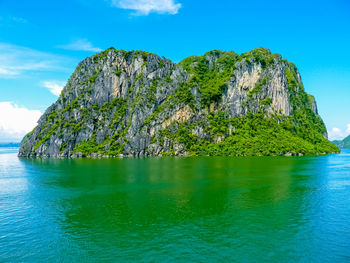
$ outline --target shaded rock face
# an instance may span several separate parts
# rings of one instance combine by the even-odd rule
[[[59,98],[41,117],[36,128],[24,138],[18,156],[32,157],[125,156],[155,156],[164,154],[181,155],[193,154],[187,145],[169,134],[187,133],[199,140],[217,143],[232,135],[235,128],[230,124],[226,134],[216,135],[206,129],[209,125],[208,116],[223,113],[227,119],[231,119],[261,112],[268,118],[274,116],[294,116],[296,111],[307,112],[320,121],[317,133],[325,133],[326,129],[318,115],[316,101],[304,92],[299,73],[294,65],[265,49],[257,49],[239,56],[233,52],[211,51],[200,57],[191,57],[178,64],[173,63],[169,60],[147,52],[117,50],[112,48],[81,61],[72,75]],[[294,125],[299,125],[295,118]]]

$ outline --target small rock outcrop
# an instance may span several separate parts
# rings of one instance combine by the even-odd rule
[[[233,52],[211,51],[202,56],[193,56],[185,59],[177,64],[151,53],[140,51],[127,51],[111,48],[82,61],[71,76],[57,101],[47,109],[38,122],[38,126],[23,139],[18,156],[27,157],[83,157],[185,155],[302,155],[319,154],[339,151],[336,147],[327,140],[326,129],[317,111],[316,100],[305,92],[297,67],[277,54],[272,54],[269,50],[261,48],[239,55]]]

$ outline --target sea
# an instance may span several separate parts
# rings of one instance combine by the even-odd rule
[[[0,262],[245,262],[350,262],[350,150],[344,150],[339,154],[314,157],[165,157],[98,159],[30,159],[17,157],[18,148],[0,148]]]

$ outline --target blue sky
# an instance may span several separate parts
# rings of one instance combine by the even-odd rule
[[[256,47],[265,47],[296,64],[300,71],[306,90],[315,96],[318,103],[319,111],[327,126],[331,138],[341,138],[350,133],[350,105],[349,101],[350,85],[350,0],[316,1],[299,0],[289,1],[256,0],[236,1],[156,0],[77,0],[25,1],[0,0],[0,141],[16,141],[35,124],[36,120],[45,109],[57,99],[57,94],[74,70],[79,61],[101,50],[112,47],[128,50],[146,50],[171,59],[177,62],[192,54],[200,55],[211,49],[233,50],[238,53],[246,52]]]

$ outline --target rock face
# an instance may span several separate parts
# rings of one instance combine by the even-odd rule
[[[315,154],[338,151],[326,139],[326,129],[318,114],[315,99],[304,91],[299,72],[293,64],[266,49],[261,48],[239,55],[233,52],[211,51],[202,56],[192,56],[177,64],[151,53],[140,51],[125,51],[112,48],[83,60],[72,75],[59,98],[41,117],[36,128],[23,139],[18,156],[27,157],[131,156],[184,155],[260,155]],[[289,137],[293,144],[287,143],[271,147],[270,143],[280,141],[279,136]],[[259,143],[265,143],[271,148],[265,152],[257,151]],[[265,127],[274,127],[273,131],[264,130]],[[297,144],[305,144],[304,149]]]

